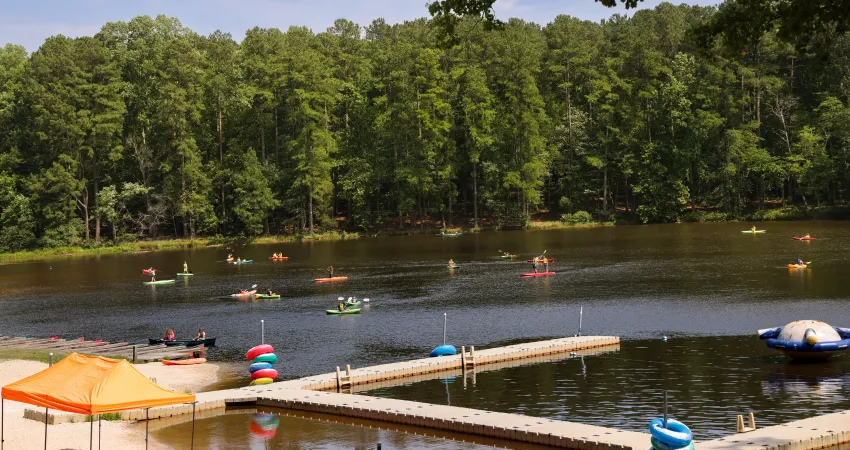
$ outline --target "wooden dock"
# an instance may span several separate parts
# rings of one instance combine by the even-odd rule
[[[146,362],[167,359],[179,359],[186,358],[198,351],[206,349],[202,346],[194,347],[157,345],[123,342],[114,343],[106,342],[87,341],[83,339],[61,339],[18,337],[0,337],[0,349],[33,350],[53,351],[57,352],[70,353],[74,352],[89,355],[125,358],[134,362],[139,361]]]

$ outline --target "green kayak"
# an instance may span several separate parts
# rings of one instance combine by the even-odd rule
[[[342,311],[338,310],[339,309],[326,310],[326,314],[333,315],[341,315],[356,314],[360,314],[361,310],[362,309],[358,308],[356,309],[346,309]]]
[[[462,236],[463,234],[462,232],[458,232],[456,233],[441,233],[437,234],[437,236],[442,237],[453,237]]]
[[[231,262],[231,264],[238,265],[245,264],[249,264],[253,262],[253,260],[244,260],[242,261],[235,261]]]
[[[145,285],[149,285],[168,284],[175,283],[176,280],[172,280],[163,280],[148,282],[144,282]]]
[[[766,230],[758,230],[754,231],[750,230],[744,230],[746,231],[741,231],[742,233],[749,234],[753,234],[766,233]]]
[[[455,269],[460,267],[460,265],[447,265],[447,268],[451,269]]]
[[[180,276],[192,276],[195,274],[191,273],[178,273],[175,275]]]
[[[344,304],[345,308],[359,307],[361,304],[361,302],[359,301],[354,301],[350,302],[345,302]]]
[[[272,295],[262,294],[256,294],[255,298],[256,297],[258,299],[280,299],[280,295],[276,294]]]

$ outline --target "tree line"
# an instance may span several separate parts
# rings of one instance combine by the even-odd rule
[[[107,24],[93,37],[51,37],[32,55],[14,44],[0,49],[0,251],[11,251],[42,246],[76,245],[101,239],[210,235],[241,235],[389,225],[401,228],[424,226],[429,219],[445,226],[482,224],[521,225],[538,210],[567,215],[587,210],[603,221],[621,216],[643,222],[674,221],[693,211],[707,209],[733,215],[771,203],[805,205],[842,202],[850,179],[850,37],[839,30],[812,43],[827,52],[796,48],[770,31],[732,52],[719,37],[697,39],[690,31],[711,21],[717,8],[667,4],[594,23],[560,15],[544,26],[513,18],[491,29],[474,19],[461,19],[452,25],[456,39],[446,44],[432,20],[422,19],[391,25],[378,18],[364,27],[341,18],[325,32],[315,33],[304,27],[251,29],[239,44],[226,32],[200,36],[173,18],[144,16]]]

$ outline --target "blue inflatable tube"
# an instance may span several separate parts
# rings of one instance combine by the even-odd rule
[[[674,449],[686,448],[693,442],[693,435],[689,428],[681,422],[671,419],[667,419],[667,428],[664,427],[664,421],[659,418],[651,421],[649,425],[649,430],[651,434],[658,442]]]
[[[654,437],[651,438],[652,449],[655,450],[695,450],[693,442],[686,446],[677,448],[664,444],[659,441]]]
[[[430,353],[430,357],[451,356],[457,354],[457,350],[454,346],[446,344],[447,345],[442,345],[437,347]]]
[[[842,350],[850,347],[850,338],[838,341],[820,342],[810,346],[807,342],[791,341],[783,341],[773,338],[771,338],[766,341],[768,347],[777,349],[797,351],[800,352],[824,352]]]
[[[259,370],[267,369],[271,369],[273,367],[271,363],[265,362],[257,362],[259,363],[254,363],[249,366],[249,373],[253,373]]]

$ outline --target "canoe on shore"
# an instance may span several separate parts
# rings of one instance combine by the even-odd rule
[[[548,272],[528,273],[522,273],[521,276],[524,277],[535,277],[553,275],[557,272],[553,272]]]
[[[205,347],[215,347],[216,338],[206,338],[208,339],[192,340],[181,340],[167,341],[160,339],[149,339],[149,344],[152,345],[166,344],[168,346],[186,346],[193,347],[201,345]]]
[[[161,362],[165,365],[172,366],[193,365],[202,364],[207,362],[206,358],[189,358],[191,359],[175,360],[164,360]]]
[[[327,277],[323,278],[319,278],[315,279],[315,282],[319,283],[330,282],[340,281],[344,281],[348,279],[348,277]]]

